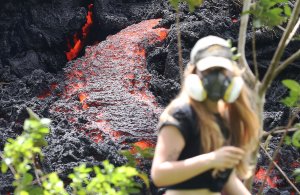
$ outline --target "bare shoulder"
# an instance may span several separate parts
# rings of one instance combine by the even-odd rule
[[[158,138],[156,149],[156,153],[160,155],[162,161],[171,160],[177,160],[181,152],[185,145],[184,137],[182,135],[179,130],[175,126],[167,125],[162,128],[159,133]]]

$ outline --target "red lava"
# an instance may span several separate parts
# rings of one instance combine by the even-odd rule
[[[109,37],[97,45],[86,47],[85,56],[68,63],[65,69],[65,89],[61,99],[53,104],[51,112],[60,112],[67,116],[69,122],[76,123],[76,127],[97,142],[101,141],[108,137],[116,142],[134,144],[142,148],[153,147],[156,134],[155,128],[159,116],[162,111],[153,95],[149,90],[151,76],[146,67],[146,45],[159,44],[167,37],[168,30],[164,28],[152,28],[159,23],[160,19],[153,19],[130,26],[116,34]],[[86,123],[78,123],[78,117],[85,117]]]

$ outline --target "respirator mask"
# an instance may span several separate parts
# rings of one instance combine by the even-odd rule
[[[199,40],[195,45],[191,52],[191,64],[188,66],[196,66],[196,74],[191,74],[186,77],[184,83],[184,87],[190,97],[197,101],[201,102],[208,98],[213,101],[223,100],[228,103],[232,103],[238,98],[243,87],[244,83],[243,79],[239,76],[233,76],[233,74],[235,63],[231,60],[232,54],[228,42],[221,38],[213,36],[209,36]],[[230,74],[225,74],[225,70]]]
[[[195,100],[201,102],[208,98],[213,101],[217,101],[221,99],[228,103],[234,102],[239,96],[242,88],[244,84],[244,82],[242,78],[238,76],[234,77],[227,76],[222,73],[222,71],[212,71],[204,76],[200,76],[197,74],[191,74],[186,77],[185,82],[185,88],[189,96]]]

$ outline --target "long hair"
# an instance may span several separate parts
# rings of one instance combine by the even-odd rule
[[[183,82],[180,93],[167,107],[161,116],[160,120],[165,120],[168,115],[169,110],[174,106],[178,105],[178,103],[186,103],[190,105],[196,113],[199,123],[200,138],[201,148],[204,153],[207,153],[215,150],[225,145],[235,146],[243,149],[247,156],[235,167],[238,175],[242,178],[247,178],[252,175],[254,166],[252,165],[251,158],[258,145],[259,137],[259,121],[256,114],[252,109],[248,97],[248,90],[247,86],[244,86],[239,97],[235,102],[225,105],[225,113],[222,117],[229,131],[229,139],[225,141],[219,126],[213,113],[209,111],[204,101],[202,102],[196,101],[188,96],[184,87]],[[195,73],[196,66],[189,64],[185,71],[185,77],[191,74]],[[232,73],[237,76],[241,72],[237,69]]]

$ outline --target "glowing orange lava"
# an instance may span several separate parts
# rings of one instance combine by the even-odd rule
[[[58,84],[57,83],[54,83],[50,84],[50,89],[48,89],[43,92],[39,95],[37,97],[40,99],[44,99],[49,96],[51,95],[51,91],[55,90],[57,88]]]
[[[154,145],[151,141],[147,140],[142,140],[137,142],[136,141],[133,145],[133,146],[137,146],[143,150],[144,150],[148,148],[153,148],[154,146]],[[129,151],[133,154],[135,154],[137,151],[135,147],[134,147]]]
[[[67,40],[67,43],[69,51],[67,52],[66,53],[67,60],[69,61],[77,57],[78,55],[81,51],[83,47],[92,24],[93,24],[92,16],[93,12],[92,14],[93,3],[88,6],[88,13],[86,17],[86,22],[79,33],[77,33],[73,36],[73,40],[74,46],[71,46],[70,42],[71,41]],[[81,37],[81,39],[77,38],[80,37]]]
[[[275,188],[278,186],[275,183],[275,182],[277,179],[277,177],[275,177],[272,179],[268,176],[266,176],[266,171],[267,172],[264,168],[259,168],[259,169],[256,173],[255,175],[258,180],[263,181],[265,177],[267,178],[266,181],[266,182],[270,187]]]
[[[83,103],[83,102],[87,97],[88,96],[84,93],[79,93],[78,96],[81,103]]]
[[[84,110],[89,108],[88,104],[84,101],[88,98],[86,97],[88,97],[86,93],[79,93],[78,96],[79,100],[82,104],[82,107]]]
[[[106,40],[101,42],[97,45],[87,47],[85,51],[85,56],[69,62],[65,69],[66,80],[64,81],[65,89],[62,95],[63,99],[58,101],[52,108],[52,111],[66,113],[69,122],[75,123],[78,130],[84,133],[97,143],[108,138],[121,144],[132,144],[132,142],[143,149],[155,146],[152,137],[156,137],[155,120],[163,110],[158,106],[156,99],[149,89],[151,79],[151,75],[146,68],[146,46],[156,44],[158,47],[166,37],[169,29],[159,28],[152,28],[159,24],[159,19],[142,21],[141,23],[130,26],[114,35],[108,36]],[[74,38],[78,44],[83,42],[83,39],[79,39],[77,34]],[[145,140],[145,137],[149,137],[151,141]],[[82,31],[86,32],[86,24]],[[92,23],[91,19],[86,23]],[[87,35],[83,33],[83,37]]]
[[[146,52],[145,49],[140,49],[134,52],[136,53],[136,54],[141,56],[144,57],[146,56]]]
[[[168,34],[167,31],[163,30],[162,30],[157,34],[159,34],[159,38],[161,41],[165,40]]]

